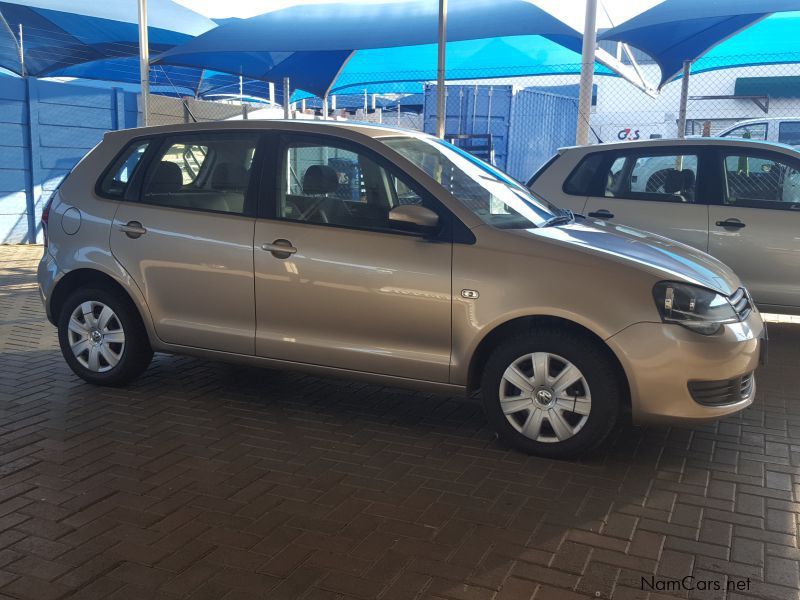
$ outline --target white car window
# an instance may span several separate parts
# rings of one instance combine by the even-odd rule
[[[795,209],[800,201],[800,173],[796,165],[791,165],[782,159],[761,156],[729,155],[725,158],[726,191],[725,200],[726,204],[762,208]]]
[[[785,144],[800,147],[800,121],[787,121],[780,123],[778,141]]]
[[[761,123],[757,123],[749,124],[737,127],[721,135],[721,137],[727,137],[748,139],[761,140],[767,140],[767,123],[763,122]]]

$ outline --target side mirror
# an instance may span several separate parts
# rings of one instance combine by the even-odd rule
[[[439,216],[432,210],[420,205],[411,204],[409,205],[400,205],[390,210],[388,217],[390,222],[402,225],[411,225],[426,229],[433,229],[439,224]]]

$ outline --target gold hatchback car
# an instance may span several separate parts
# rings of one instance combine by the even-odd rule
[[[506,443],[527,452],[554,457],[576,455],[599,445],[623,413],[630,412],[634,422],[689,422],[720,418],[749,406],[755,394],[754,372],[763,353],[764,324],[735,273],[709,255],[679,243],[630,228],[589,222],[538,198],[502,172],[455,147],[427,135],[373,125],[291,121],[251,121],[155,127],[109,133],[72,171],[43,210],[46,246],[37,274],[48,317],[57,327],[63,356],[76,374],[92,384],[125,385],[146,369],[155,350],[364,380],[461,395],[481,389],[487,419]]]

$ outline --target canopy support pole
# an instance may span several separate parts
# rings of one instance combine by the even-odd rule
[[[445,133],[446,90],[445,85],[446,46],[447,0],[439,0],[438,41],[437,85],[437,137],[443,140]]]
[[[591,109],[596,43],[596,26],[597,0],[586,0],[586,8],[584,30],[582,45],[582,54],[578,108],[578,117],[576,139],[576,145],[585,145],[589,143]]]
[[[681,86],[681,90],[678,123],[678,139],[685,139],[687,114],[688,97],[690,76],[691,61],[686,59],[683,63],[683,72]]]
[[[328,120],[329,116],[328,99],[328,95],[327,93],[323,96],[322,109],[322,116],[323,120]]]
[[[139,41],[141,97],[141,106],[143,117],[143,126],[149,125],[149,52],[147,8],[147,0],[138,0],[138,19]]]
[[[284,119],[289,119],[291,114],[290,103],[291,98],[290,97],[290,77],[285,77],[283,78],[284,114]]]
[[[19,25],[19,42],[18,46],[19,50],[19,57],[21,73],[22,78],[26,76],[25,58],[24,49],[24,39],[23,26],[21,22]]]

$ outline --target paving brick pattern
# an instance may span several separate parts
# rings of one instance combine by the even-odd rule
[[[54,328],[45,321],[35,287],[35,267],[41,248],[1,247],[0,252],[0,598],[47,599],[398,599],[505,600],[603,598],[725,598],[725,591],[642,591],[642,578],[664,582],[691,574],[699,581],[751,581],[750,590],[727,593],[727,598],[797,599],[800,595],[798,520],[800,513],[800,381],[798,371],[800,326],[783,322],[772,326],[771,364],[758,373],[759,396],[751,409],[719,423],[690,428],[621,428],[608,448],[581,462],[561,462],[524,456],[499,445],[475,404],[387,388],[159,355],[145,375],[128,389],[101,389],[84,384],[70,373],[57,350]]]

